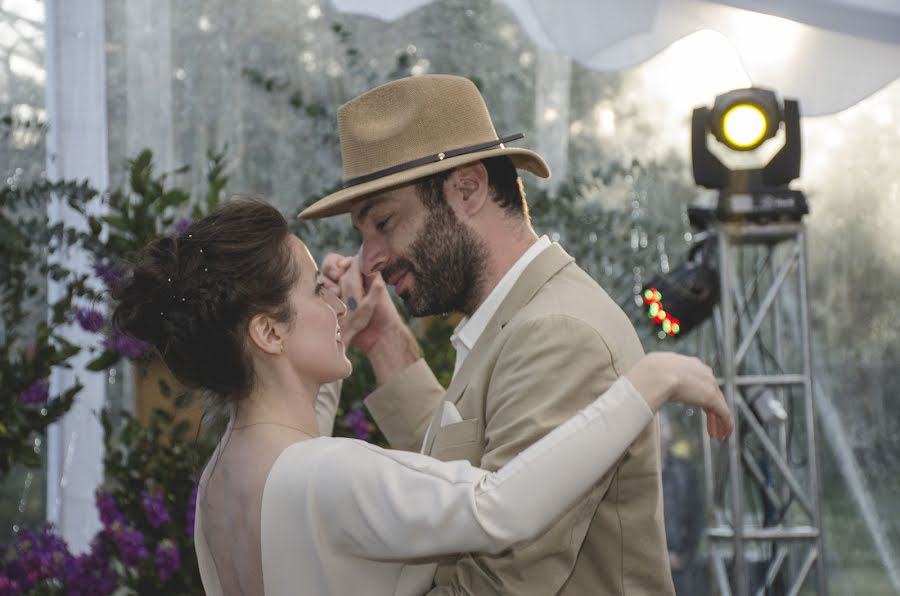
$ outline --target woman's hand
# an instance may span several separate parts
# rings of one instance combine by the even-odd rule
[[[669,352],[653,352],[642,357],[625,375],[647,402],[652,411],[656,412],[667,401],[671,400],[703,408],[707,416],[707,430],[711,438],[726,439],[733,430],[733,418],[711,369],[698,359]]]

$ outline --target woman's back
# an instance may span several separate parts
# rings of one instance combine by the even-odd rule
[[[215,575],[223,596],[263,594],[263,574],[261,542],[261,516],[265,484],[273,464],[286,447],[309,437],[292,429],[274,426],[248,428],[228,433],[205,471],[201,480],[197,508],[197,540],[202,542],[212,568],[204,570],[201,559],[201,570],[208,577]]]

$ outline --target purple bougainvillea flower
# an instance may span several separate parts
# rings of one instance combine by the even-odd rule
[[[142,496],[142,505],[145,513],[150,524],[153,528],[158,528],[170,520],[170,515],[165,506],[165,495],[159,492],[151,493],[144,492]]]
[[[97,332],[102,329],[105,323],[105,317],[101,312],[91,308],[81,308],[76,313],[75,318],[81,328],[89,332]]]
[[[20,397],[21,401],[28,404],[42,404],[46,403],[49,397],[49,385],[46,380],[40,379],[31,384],[28,388],[21,392]]]
[[[138,565],[141,561],[150,555],[146,548],[143,534],[139,531],[115,522],[110,529],[111,538],[118,548],[121,561],[127,565]]]
[[[169,539],[165,539],[160,542],[155,551],[155,560],[157,572],[160,578],[165,581],[180,567],[180,555],[176,544]]]
[[[67,569],[64,578],[65,592],[66,596],[108,596],[114,593],[118,588],[119,581],[115,571],[110,563],[110,555],[103,540],[95,539],[90,552],[74,557]]]
[[[110,261],[107,259],[102,259],[94,262],[94,271],[98,278],[102,280],[108,288],[113,288],[121,281],[124,276],[123,272]]]
[[[190,219],[186,218],[181,218],[176,222],[175,227],[176,234],[179,236],[184,234],[192,224],[194,222]]]
[[[35,532],[24,529],[18,532],[10,550],[15,555],[4,561],[0,572],[0,594],[15,594],[28,593],[30,589],[47,580],[55,580],[63,577],[73,558],[65,542],[48,527],[39,532]]]
[[[73,558],[66,570],[64,581],[66,596],[108,596],[116,591],[119,586],[119,579],[111,563],[111,555],[107,543],[103,538],[104,531],[96,536],[91,545],[91,551]]]
[[[195,515],[196,503],[199,484],[199,479],[195,479],[194,482],[192,491],[190,495],[187,509],[185,517],[185,531],[188,536],[194,536]]]
[[[100,520],[105,528],[109,529],[117,522],[121,525],[125,525],[127,522],[125,515],[120,511],[112,495],[99,489],[95,494],[95,504],[99,513]]]
[[[106,345],[107,349],[120,354],[131,359],[139,358],[147,348],[149,344],[130,336],[119,333],[114,333],[107,338]]]
[[[363,408],[358,408],[351,412],[344,417],[344,422],[356,438],[363,440],[368,440],[372,429],[371,425],[367,419]]]

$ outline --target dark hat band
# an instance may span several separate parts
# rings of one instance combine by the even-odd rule
[[[517,133],[496,140],[455,149],[417,159],[387,168],[362,176],[352,178],[343,182],[342,188],[345,189],[400,172],[460,155],[488,150],[508,142],[524,138],[523,133]]]

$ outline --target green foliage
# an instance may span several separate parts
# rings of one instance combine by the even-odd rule
[[[152,553],[158,545],[165,541],[176,546],[181,555],[179,568],[165,580],[161,578],[150,556],[137,565],[128,565],[120,561],[118,572],[121,587],[126,587],[138,594],[203,594],[196,558],[193,554],[193,514],[199,470],[212,453],[215,443],[212,434],[204,433],[190,438],[191,421],[177,420],[171,413],[189,408],[197,397],[194,393],[180,388],[172,388],[164,381],[160,381],[160,391],[171,407],[152,411],[148,425],[144,425],[126,412],[116,425],[106,410],[101,414],[104,433],[104,465],[107,481],[104,492],[112,497],[118,510],[124,514],[131,528],[143,535],[147,550]],[[148,513],[144,498],[150,494],[159,499],[169,519],[156,527]],[[108,540],[110,549],[115,550],[115,542]]]
[[[94,349],[71,344],[59,333],[83,304],[113,306],[108,289],[144,245],[163,234],[174,234],[188,212],[198,219],[216,207],[229,178],[225,175],[224,152],[209,154],[206,194],[194,200],[184,191],[168,184],[168,174],[156,174],[151,153],[145,150],[127,163],[129,188],[100,195],[85,183],[42,181],[22,188],[7,186],[0,190],[0,246],[11,257],[0,262],[0,290],[2,294],[3,342],[0,346],[0,400],[4,414],[0,427],[0,477],[5,476],[15,464],[39,468],[41,461],[34,439],[69,410],[83,386],[76,384],[58,396],[47,396],[48,380],[52,367],[68,368],[70,360],[84,348],[98,352],[86,368],[100,372],[118,364],[123,356],[112,341]],[[203,594],[193,551],[192,493],[201,464],[209,457],[213,446],[212,434],[189,438],[191,423],[170,414],[189,409],[196,396],[161,383],[160,390],[172,407],[153,411],[146,426],[126,412],[115,421],[106,409],[101,413],[105,440],[105,467],[109,496],[124,519],[106,527],[95,539],[92,554],[117,580],[117,584],[138,593]],[[83,273],[76,274],[50,259],[53,249],[63,253],[75,246],[86,251],[95,262],[95,271],[105,285]],[[76,228],[46,220],[51,196],[57,196],[64,207],[83,217],[87,226]],[[161,572],[153,553],[161,543],[180,552],[180,563],[171,575]],[[39,299],[43,282],[48,276],[60,284],[63,296],[51,304],[49,320]],[[139,534],[149,554],[136,562],[122,552],[123,540]],[[145,499],[150,498],[169,515],[166,523],[152,523]],[[105,324],[99,311],[89,331],[101,332]],[[28,308],[33,299],[35,313]]]
[[[0,262],[0,402],[0,409],[4,414],[0,423],[0,478],[5,477],[16,464],[32,467],[40,467],[39,451],[35,450],[35,439],[69,410],[81,386],[77,384],[60,395],[49,396],[49,376],[54,367],[68,367],[67,361],[79,352],[79,348],[66,341],[58,332],[68,320],[74,300],[85,293],[85,277],[73,274],[60,264],[48,261],[48,253],[65,231],[61,225],[47,223],[47,210],[53,196],[64,197],[71,201],[85,203],[97,194],[84,183],[51,183],[44,181],[27,187],[8,185],[0,188],[0,251],[5,256]],[[61,295],[50,306],[49,320],[45,310],[35,303],[48,275],[57,280],[68,280]]]
[[[539,232],[548,234],[559,242],[620,306],[628,314],[646,347],[653,346],[659,339],[656,327],[648,323],[644,315],[644,309],[636,304],[635,299],[640,290],[640,284],[661,271],[661,261],[668,256],[660,247],[678,237],[676,230],[662,225],[644,212],[607,208],[599,201],[589,198],[599,188],[607,187],[614,178],[635,174],[635,167],[625,170],[606,172],[607,179],[599,178],[562,186],[554,195],[542,190],[529,192],[529,204],[534,226]]]
[[[208,190],[203,198],[192,201],[190,194],[167,183],[168,174],[155,174],[151,151],[145,149],[135,158],[127,162],[129,190],[116,189],[104,197],[99,213],[84,212],[90,231],[79,234],[77,240],[98,261],[105,261],[118,271],[124,271],[137,253],[151,241],[163,235],[174,233],[179,222],[187,222],[186,213],[198,219],[217,207],[228,181],[224,166],[225,151],[208,153],[207,176]],[[105,370],[117,364],[122,355],[107,344],[86,367],[93,371]],[[110,298],[105,289],[90,296],[92,300],[110,302]],[[70,207],[77,209],[78,205],[70,201]],[[181,168],[176,174],[184,172],[187,168]]]

